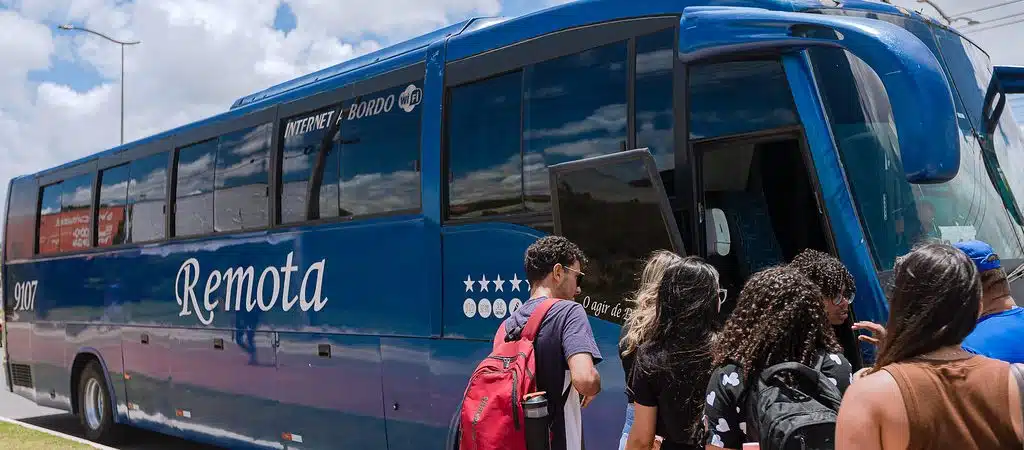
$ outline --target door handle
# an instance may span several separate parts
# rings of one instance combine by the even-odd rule
[[[144,332],[141,336],[141,343],[144,344],[148,345],[149,343],[149,335],[145,333]]]
[[[214,341],[214,348],[220,350],[224,349],[224,342],[222,338],[215,338]]]

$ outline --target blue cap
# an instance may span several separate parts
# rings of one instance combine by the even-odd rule
[[[975,264],[979,272],[1001,268],[1001,265],[999,257],[990,245],[982,241],[976,240],[956,242],[954,245],[968,256]]]

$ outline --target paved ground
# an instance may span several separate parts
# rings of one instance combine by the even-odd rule
[[[52,430],[78,437],[83,437],[77,418],[63,411],[48,408],[40,407],[29,401],[8,391],[4,371],[0,369],[0,416],[18,420]],[[118,447],[122,450],[162,450],[166,449],[197,450],[213,450],[218,447],[203,446],[169,436],[137,429],[130,429],[123,446]]]

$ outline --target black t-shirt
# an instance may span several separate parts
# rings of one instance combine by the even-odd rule
[[[634,403],[634,397],[630,385],[632,381],[631,373],[635,360],[636,350],[627,355],[622,355],[625,348],[622,343],[622,339],[628,332],[629,328],[628,323],[623,324],[619,339],[618,350],[622,366],[625,376],[625,395],[626,393],[628,403]]]
[[[727,448],[740,449],[744,442],[757,442],[758,438],[753,435],[753,430],[748,429],[746,422],[748,416],[740,404],[741,395],[746,389],[746,380],[742,379],[742,368],[736,364],[728,363],[717,368],[712,372],[706,391],[704,424],[708,429],[706,444]],[[839,388],[840,393],[844,393],[852,382],[852,367],[848,360],[840,353],[821,352],[824,356],[820,371]]]
[[[704,448],[689,434],[692,426],[700,416],[700,404],[695,404],[690,400],[696,391],[704,392],[704,384],[690,374],[670,372],[669,357],[663,354],[650,355],[645,353],[637,357],[644,358],[644,365],[635,368],[630,386],[634,395],[634,401],[639,405],[657,408],[656,434],[664,438],[662,445],[663,450]]]

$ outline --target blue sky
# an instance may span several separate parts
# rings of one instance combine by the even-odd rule
[[[125,135],[127,142],[222,112],[238,97],[473,16],[516,16],[569,0],[215,0],[0,0],[0,41],[18,44],[0,46],[0,139],[0,208],[6,196],[7,179],[66,162],[119,144],[120,54],[118,46],[86,33],[57,30],[61,22],[88,27],[121,39],[139,39],[142,44],[125,49]],[[1003,17],[1024,11],[1023,3],[970,15],[983,24],[967,28],[969,36],[990,52],[996,63],[1024,65],[1024,51],[1018,43],[1024,24],[984,30]],[[962,0],[934,0],[950,14],[965,11]],[[897,4],[935,14],[933,10],[913,0],[893,0]]]

